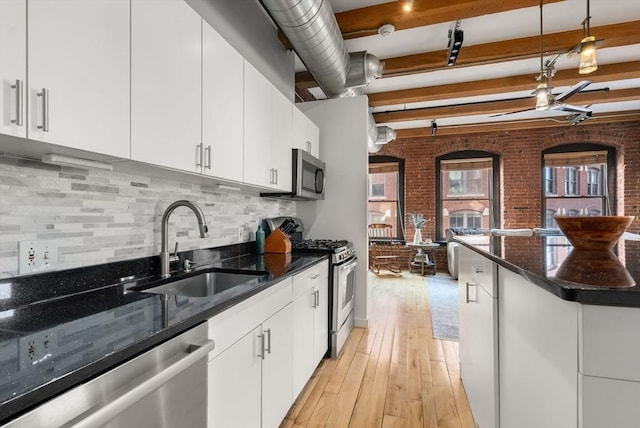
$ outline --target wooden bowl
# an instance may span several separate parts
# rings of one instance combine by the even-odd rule
[[[634,219],[634,216],[554,216],[555,220],[561,230],[574,248],[588,250],[607,250],[612,248]]]

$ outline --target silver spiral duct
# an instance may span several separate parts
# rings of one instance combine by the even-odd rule
[[[349,96],[345,86],[349,67],[349,55],[333,12],[328,0],[263,0],[264,5],[273,19],[287,37],[302,61],[328,97],[333,97]]]
[[[358,88],[366,85],[373,79],[382,75],[383,63],[374,56],[365,52],[348,53],[329,0],[262,0],[262,3],[272,18],[287,37],[299,57],[327,96],[333,98],[358,96],[362,94]],[[388,142],[391,135],[395,139],[395,132],[388,127],[383,131],[384,137],[380,138],[373,116],[370,113],[368,122],[369,152],[376,152],[380,150],[380,145]]]

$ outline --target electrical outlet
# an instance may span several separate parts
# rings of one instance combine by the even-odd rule
[[[57,260],[58,256],[56,243],[52,241],[20,241],[18,250],[19,274],[26,274],[40,272],[54,269],[57,264]]]
[[[24,370],[35,365],[42,363],[56,354],[57,350],[57,339],[53,330],[46,330],[24,336],[19,339],[19,356],[20,370]]]

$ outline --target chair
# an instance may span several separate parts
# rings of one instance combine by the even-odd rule
[[[388,224],[376,223],[368,225],[369,247],[369,268],[379,276],[380,269],[385,269],[395,273],[401,273],[398,255],[394,254],[394,249],[392,233],[392,226]]]

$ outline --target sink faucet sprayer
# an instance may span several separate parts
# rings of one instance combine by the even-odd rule
[[[177,207],[182,206],[188,207],[193,211],[197,218],[201,238],[206,238],[208,230],[203,212],[198,205],[191,201],[185,200],[178,200],[169,205],[166,209],[162,217],[161,244],[161,251],[160,255],[161,263],[161,277],[166,278],[170,276],[170,262],[178,260],[177,251],[177,241],[176,244],[176,250],[174,255],[170,255],[168,248],[168,221],[171,214]]]

